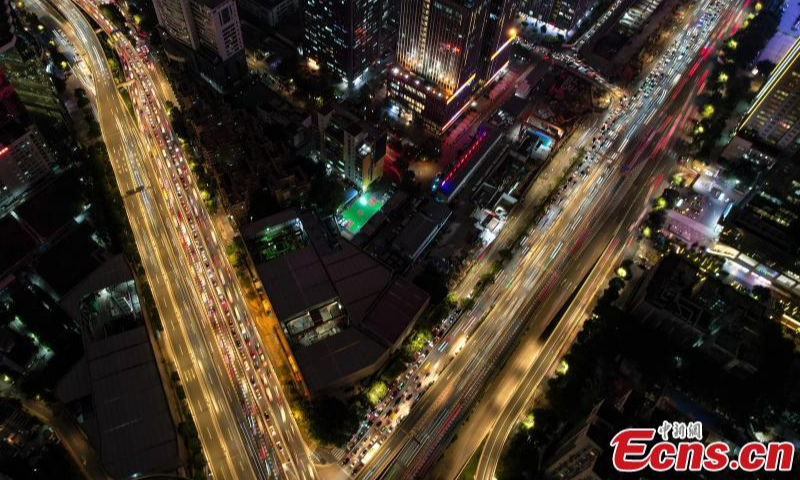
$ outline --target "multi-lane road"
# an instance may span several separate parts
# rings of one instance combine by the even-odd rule
[[[63,32],[88,66],[93,83],[94,105],[109,155],[142,260],[164,326],[163,343],[181,379],[211,473],[218,479],[288,478],[301,480],[317,478],[314,466],[273,369],[265,354],[246,303],[187,165],[164,108],[165,99],[170,94],[158,72],[142,49],[133,45],[123,33],[116,30],[91,1],[29,0],[28,7]],[[84,13],[99,25],[122,60],[133,105],[135,120],[122,100],[109,69],[100,41]]]
[[[566,148],[574,152],[584,149],[590,153],[577,167],[568,184],[548,210],[494,284],[421,363],[420,372],[434,371],[439,377],[415,406],[403,405],[400,414],[410,408],[407,418],[383,432],[370,428],[348,458],[360,478],[412,478],[427,474],[465,415],[473,408],[493,372],[506,360],[516,338],[526,326],[542,331],[584,278],[601,279],[615,263],[615,249],[624,247],[654,188],[653,178],[662,178],[674,165],[674,159],[664,158],[671,141],[685,131],[693,112],[693,94],[681,94],[688,83],[695,92],[705,81],[708,69],[693,66],[707,57],[712,48],[710,40],[719,38],[732,15],[733,2],[700,2],[686,17],[686,23],[676,30],[672,40],[641,84],[641,89],[620,101],[600,124],[572,136]],[[514,356],[524,364],[516,380],[507,384],[507,388],[490,392],[500,397],[480,404],[498,410],[483,425],[471,425],[469,435],[460,436],[474,442],[463,452],[465,462],[484,438],[475,432],[487,432],[508,400],[514,397],[520,385],[531,386],[528,373],[532,367],[541,379],[569,343],[582,314],[569,313],[531,358],[543,360],[538,365],[525,365],[523,356]],[[577,297],[581,306],[586,304],[587,291],[584,287]],[[463,351],[444,368],[444,364],[458,351]],[[524,217],[534,211],[514,213]]]
[[[611,217],[599,224],[602,230],[599,234],[593,251],[582,253],[578,261],[592,262],[600,258],[589,272],[584,283],[551,334],[540,344],[541,351],[529,364],[522,359],[520,368],[512,371],[509,383],[515,387],[510,389],[504,403],[499,402],[482,449],[475,478],[485,480],[494,478],[506,440],[514,432],[542,382],[548,378],[583,321],[589,316],[595,298],[606,285],[606,281],[613,273],[630,242],[638,232],[637,227],[645,211],[648,201],[675,168],[673,149],[691,123],[695,97],[705,83],[685,83],[674,98],[674,103],[663,109],[648,122],[645,131],[656,129],[664,133],[662,138],[643,136],[633,145],[627,147],[622,155],[640,155],[644,162],[633,175],[627,175],[632,183],[621,184],[617,192],[627,191],[630,206],[622,217]],[[466,461],[475,449],[468,448],[461,452],[462,463]],[[702,78],[711,68],[706,65],[697,77]],[[606,249],[598,256],[597,248],[604,245]]]
[[[664,87],[656,88],[654,94],[668,96],[668,103],[654,115],[645,118],[644,135],[639,136],[634,146],[618,143],[615,150],[635,162],[642,158],[646,162],[638,173],[639,180],[652,179],[642,183],[634,195],[633,205],[640,205],[656,191],[660,180],[668,177],[674,167],[673,148],[692,120],[695,98],[705,89],[712,67],[710,57],[728,31],[742,20],[742,11],[738,2],[720,3],[712,15],[704,20],[710,23],[704,27],[709,31],[704,35],[706,42],[695,55],[683,53],[686,59],[678,69],[672,69],[667,72],[667,82]],[[517,387],[495,415],[492,425],[481,452],[475,479],[493,480],[506,441],[519,424],[521,416],[530,404],[538,388],[553,369],[577,328],[588,315],[599,290],[605,287],[604,279],[608,277],[625,249],[617,247],[633,240],[631,233],[642,217],[634,210],[618,224],[601,259],[590,272],[586,282],[543,347],[545,351],[535,357],[526,369],[519,370],[519,378],[512,380]],[[681,50],[692,41],[698,41],[693,35],[680,40],[667,54],[681,59]],[[656,137],[651,132],[661,132]],[[565,338],[563,342],[558,341],[559,337]],[[627,145],[627,152],[622,151]]]
[[[489,404],[495,409],[478,431],[492,431],[480,463],[480,478],[492,478],[503,443],[539,383],[545,378],[572,338],[597,288],[614,265],[656,184],[651,179],[663,177],[672,166],[660,158],[691,117],[695,92],[704,85],[709,68],[700,65],[733,19],[734,0],[708,0],[697,5],[636,93],[621,100],[604,118],[590,122],[570,138],[560,155],[589,152],[491,287],[437,344],[408,373],[394,400],[384,405],[348,452],[348,469],[360,478],[415,478],[427,473],[467,413],[472,410],[492,376],[507,359],[521,333],[529,327],[541,332],[579,285],[575,300],[547,339],[532,347],[533,355],[511,359],[520,367]],[[164,324],[164,344],[181,379],[214,478],[316,478],[315,468],[269,361],[265,356],[251,316],[172,129],[163,104],[171,93],[143,50],[114,28],[89,0],[25,0],[29,7],[65,33],[90,69],[96,112],[142,260]],[[133,117],[120,97],[98,39],[84,12],[107,34],[123,62],[134,107]],[[538,203],[527,198],[492,249],[507,245],[514,230],[536,212]],[[472,435],[478,443],[459,445],[461,457],[470,458],[484,435]]]

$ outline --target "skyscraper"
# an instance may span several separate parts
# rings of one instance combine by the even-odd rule
[[[208,81],[218,87],[240,78],[246,73],[242,32],[235,0],[154,0],[159,24],[172,42],[167,41],[167,52],[170,57],[190,61]]]
[[[0,213],[23,194],[29,187],[49,173],[53,162],[53,156],[37,127],[31,123],[25,124],[12,123],[8,125],[3,125],[0,129]]]
[[[398,37],[397,64],[389,75],[389,93],[396,105],[412,117],[420,119],[426,128],[435,133],[442,133],[465,111],[474,92],[500,72],[507,63],[508,47],[516,36],[516,30],[512,27],[517,3],[512,0],[399,0],[400,25]]]
[[[751,137],[766,144],[787,152],[795,152],[800,151],[800,38],[798,38],[773,71],[759,92],[739,128],[739,133],[747,137]]]
[[[286,18],[298,10],[299,6],[299,0],[239,0],[238,5],[245,14],[244,16],[246,20],[261,22],[265,22],[271,27],[276,27]]]
[[[399,22],[398,13],[398,2],[395,0],[381,0],[382,5],[381,32],[380,45],[381,54],[394,52],[397,46]]]
[[[313,114],[313,123],[318,136],[317,146],[320,161],[324,162],[330,170],[339,174],[361,189],[366,190],[370,184],[383,176],[383,162],[386,151],[386,132],[370,125],[339,104],[327,104]]]
[[[193,21],[189,4],[191,0],[154,0],[155,9],[159,24],[169,36],[170,38],[193,48],[197,47],[196,36],[193,31]]]
[[[377,61],[381,52],[380,47],[381,22],[383,15],[384,0],[306,0],[304,12],[305,24],[305,33],[304,46],[306,55],[311,63],[325,69],[349,85],[356,83],[366,70]]]
[[[53,155],[37,127],[31,123],[23,106],[3,72],[0,68],[0,215],[17,201],[26,190],[49,173],[54,160]]]
[[[597,1],[595,0],[527,0],[527,6],[526,11],[529,16],[537,19],[543,23],[547,24],[566,36],[570,35],[587,14]]]

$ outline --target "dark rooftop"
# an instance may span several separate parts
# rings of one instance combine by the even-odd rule
[[[36,232],[45,239],[49,238],[63,227],[72,221],[80,211],[83,204],[82,190],[77,171],[72,170],[61,175],[38,191],[15,210],[25,223],[33,227]]]
[[[93,232],[92,226],[84,223],[76,228],[59,240],[56,244],[40,257],[36,265],[36,270],[59,295],[63,295],[68,292],[101,263],[97,255],[101,250],[100,246],[92,240],[91,236]]]
[[[10,215],[0,218],[0,238],[2,238],[2,248],[0,248],[0,273],[5,272],[22,259],[35,248],[36,244],[35,238],[23,228],[17,220]]]
[[[176,470],[180,465],[176,435],[154,356],[145,328],[141,326],[87,345],[85,358],[62,380],[57,389],[58,394],[65,403],[81,399],[90,393],[94,410],[91,415],[87,415],[83,426],[93,444],[100,447],[101,461],[108,472],[116,478],[126,478],[137,473]]]
[[[294,353],[309,389],[312,393],[337,388],[370,374],[404,336],[428,302],[428,295],[403,279],[394,279],[389,268],[330,230],[312,214],[287,210],[257,221],[241,230],[249,243],[269,229],[289,224],[297,218],[308,243],[287,253],[257,264],[256,268],[278,319],[284,323],[332,301],[340,301],[349,321],[341,332],[304,347],[294,346]]]

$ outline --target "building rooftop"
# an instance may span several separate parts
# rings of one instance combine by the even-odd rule
[[[408,257],[413,259],[417,257],[422,249],[429,243],[438,231],[448,220],[452,214],[452,210],[445,204],[429,201],[420,211],[416,213],[400,232],[393,242],[394,248]]]
[[[338,334],[304,348],[298,349],[293,352],[302,372],[305,383],[312,395],[317,392],[339,388],[370,374],[373,366],[387,356],[389,351],[386,347],[378,343],[356,328],[347,328]]]
[[[428,302],[428,295],[403,279],[394,279],[391,269],[339,236],[334,227],[307,212],[300,213],[291,209],[257,221],[241,230],[250,248],[266,233],[281,228],[293,228],[300,232],[305,243],[294,249],[268,259],[256,260],[256,268],[278,319],[285,328],[291,322],[293,336],[299,332],[312,332],[310,337],[293,342],[293,351],[304,377],[307,386],[312,393],[336,389],[373,372],[403,338]],[[336,325],[331,328],[329,312],[344,311],[345,320],[340,322],[337,315],[333,315]],[[328,309],[332,304],[340,307]]]
[[[384,344],[391,345],[403,336],[404,331],[408,326],[408,319],[413,318],[425,307],[429,299],[426,293],[403,279],[397,279],[384,292],[367,315],[361,325],[362,329],[371,333],[373,337],[380,339]]]
[[[24,203],[14,208],[17,214],[27,226],[32,227],[35,232],[44,239],[49,239],[70,225],[81,211],[85,203],[80,173],[74,168],[60,175],[54,180],[33,193]]]
[[[66,403],[78,401],[91,394],[93,411],[84,417],[83,428],[101,455],[101,461],[108,472],[116,478],[129,478],[132,474],[176,470],[180,465],[177,438],[153,352],[144,325],[86,345],[86,355],[59,384],[56,390],[59,397]]]
[[[0,218],[0,236],[3,240],[3,247],[0,251],[0,276],[16,264],[33,252],[37,244],[34,236],[29,232],[11,215]]]

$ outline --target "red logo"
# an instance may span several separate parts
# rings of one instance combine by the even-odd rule
[[[750,472],[787,472],[792,470],[795,453],[794,444],[787,442],[750,442],[741,447],[738,452],[732,451],[730,446],[724,442],[702,443],[702,426],[697,422],[688,425],[680,423],[665,422],[658,430],[651,428],[634,428],[622,430],[609,443],[614,449],[612,459],[614,468],[621,472],[635,472],[647,469],[656,472],[674,471],[679,472],[692,471],[718,472],[726,469]],[[654,442],[657,433],[661,435],[662,441]]]

